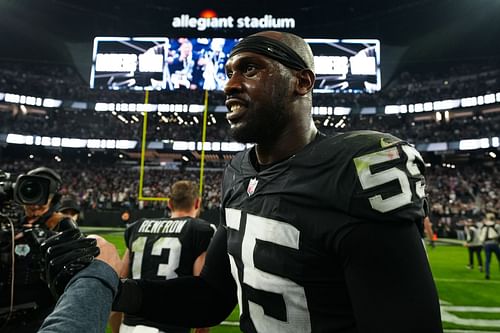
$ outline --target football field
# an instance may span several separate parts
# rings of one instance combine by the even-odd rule
[[[484,275],[477,268],[470,270],[466,268],[468,256],[466,248],[459,245],[438,242],[436,247],[427,249],[434,276],[439,293],[441,304],[441,311],[445,332],[465,333],[490,332],[500,333],[500,269],[495,258],[492,258],[491,273],[491,280],[485,280]],[[120,253],[124,253],[123,231],[99,230],[84,229],[87,234],[92,233],[99,234],[116,245]],[[212,328],[210,332],[240,332],[238,328],[238,314],[236,309],[227,320],[217,327]]]

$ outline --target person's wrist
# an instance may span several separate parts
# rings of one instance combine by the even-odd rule
[[[105,259],[101,257],[97,256],[96,258],[95,256],[95,260],[97,260],[107,265],[119,276],[120,266],[116,263],[115,263],[110,260]]]
[[[136,313],[140,310],[142,301],[142,292],[140,286],[136,280],[128,279],[121,279],[119,283],[118,288],[117,294],[113,302],[112,309],[114,311],[123,312],[132,314]]]

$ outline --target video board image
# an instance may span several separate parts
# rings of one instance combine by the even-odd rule
[[[93,62],[90,83],[90,87],[95,89],[124,90],[222,90],[227,79],[224,67],[231,49],[236,45],[239,39],[214,38],[157,38],[97,37],[94,42]],[[315,93],[356,92],[374,92],[380,90],[381,83],[380,74],[380,44],[378,40],[306,39],[312,49],[314,56],[316,79],[314,89]]]
[[[373,39],[361,40],[363,39],[346,39],[342,40],[334,39],[306,39],[313,52],[314,56],[316,79],[314,88],[314,92],[319,93],[330,93],[343,91],[350,92],[363,92],[372,93],[380,90],[381,86],[380,63],[380,44],[379,40]]]
[[[95,37],[94,42],[93,62],[90,83],[90,88],[117,90],[127,89],[132,90],[175,90],[179,89],[202,90],[222,90],[226,80],[224,66],[230,51],[239,39],[211,38],[145,38]]]

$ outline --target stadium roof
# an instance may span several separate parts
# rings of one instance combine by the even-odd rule
[[[185,13],[197,18],[204,9],[212,9],[219,16],[250,17],[262,17],[267,14],[277,17],[294,17],[296,24],[294,32],[305,37],[354,38],[377,38],[381,40],[383,50],[397,49],[399,53],[398,63],[434,63],[439,65],[452,61],[471,61],[500,57],[500,44],[497,40],[500,33],[500,2],[495,0],[383,0],[373,1],[339,0],[322,1],[310,0],[301,2],[260,0],[244,1],[240,0],[212,1],[122,0],[1,0],[0,5],[0,60],[10,59],[29,61],[72,63],[86,61],[90,62],[92,41],[95,36],[223,36],[238,37],[247,35],[258,30],[224,29],[199,31],[195,29],[173,29],[172,19]],[[390,57],[385,57],[383,52],[382,61],[392,61]]]

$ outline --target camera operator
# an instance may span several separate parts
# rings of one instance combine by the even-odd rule
[[[20,181],[21,177],[17,180],[14,191],[20,199],[15,200],[22,203],[24,214],[13,226],[13,243],[8,247],[2,247],[0,255],[2,267],[0,274],[0,329],[1,333],[18,332],[30,333],[38,330],[46,316],[52,311],[56,301],[45,281],[42,280],[43,266],[42,252],[39,245],[49,237],[55,234],[62,223],[73,224],[71,218],[57,211],[61,194],[59,193],[62,183],[60,175],[52,169],[44,167],[40,167],[30,171],[25,175],[29,176],[25,182]]]

